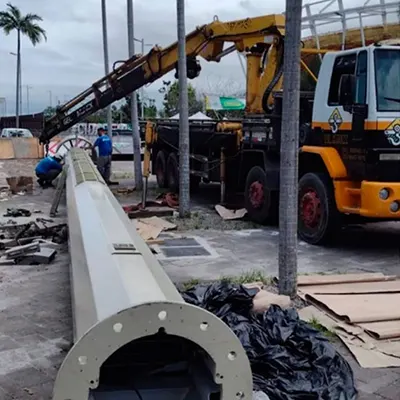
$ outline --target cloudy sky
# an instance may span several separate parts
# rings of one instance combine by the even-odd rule
[[[22,73],[23,93],[22,110],[24,114],[27,110],[27,85],[29,86],[30,112],[41,112],[50,102],[50,91],[53,105],[58,101],[63,102],[90,86],[92,82],[103,76],[104,69],[103,60],[101,13],[101,0],[0,0],[0,10],[4,10],[8,1],[20,8],[23,14],[31,12],[39,14],[43,17],[42,27],[47,31],[48,40],[34,48],[26,38],[22,40]],[[221,20],[231,20],[266,14],[284,12],[285,0],[186,0],[186,27],[188,32],[197,26],[212,21],[215,14]],[[146,43],[167,46],[176,40],[176,0],[134,0],[135,14],[135,38],[145,38]],[[244,86],[244,77],[237,55],[233,53],[218,64],[202,63],[203,69],[201,76],[194,83],[200,92],[223,91],[228,85],[236,90]],[[110,62],[127,58],[126,0],[107,0],[107,7]],[[15,79],[16,57],[9,53],[16,51],[16,33],[6,36],[0,31],[0,97],[7,98],[7,111],[9,115],[15,111]],[[160,102],[161,96],[158,91],[162,82],[157,82],[145,89],[146,95]],[[361,5],[366,0],[345,0],[346,7]],[[0,117],[4,111],[0,104]],[[141,51],[138,44],[136,50]]]

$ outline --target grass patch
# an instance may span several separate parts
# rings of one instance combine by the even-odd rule
[[[261,282],[264,284],[271,284],[272,280],[269,276],[265,275],[263,271],[259,270],[254,270],[250,271],[244,272],[237,276],[223,276],[219,279],[223,282],[226,282],[234,284],[242,284],[256,282]]]
[[[328,329],[321,324],[317,318],[313,317],[308,322],[308,324],[312,326],[315,329],[319,331],[325,336],[330,339],[332,339],[336,337],[336,334],[332,331]]]
[[[182,290],[185,291],[192,289],[194,287],[200,283],[202,282],[198,279],[192,279],[188,281],[182,283]]]

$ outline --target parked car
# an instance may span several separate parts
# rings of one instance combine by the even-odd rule
[[[17,137],[28,138],[32,138],[33,136],[30,130],[29,129],[19,128],[6,128],[2,129],[0,137],[3,138],[10,138]]]

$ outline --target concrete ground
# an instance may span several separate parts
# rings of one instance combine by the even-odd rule
[[[72,329],[68,267],[69,259],[67,249],[63,249],[52,264],[45,266],[0,266],[0,400],[47,400],[51,399],[52,385],[58,369],[72,341]],[[266,275],[277,276],[277,256],[278,232],[276,228],[257,229],[244,223],[241,230],[230,229],[238,225],[224,226],[224,231],[212,229],[202,229],[180,230],[180,234],[195,236],[210,249],[211,256],[169,259],[160,260],[172,280],[181,282],[192,278],[205,279],[216,279],[224,275],[236,275],[254,269],[263,269]],[[399,223],[373,225],[344,231],[337,243],[330,248],[314,247],[300,242],[299,249],[299,273],[368,272],[380,271],[389,274],[399,274]],[[359,400],[398,400],[400,391],[400,369],[361,369],[343,345],[337,343],[338,349],[352,365],[360,393]],[[19,196],[0,202],[0,217],[9,206],[19,206],[30,209],[42,208],[44,215],[48,213],[54,190],[48,189],[29,196]],[[201,197],[193,206],[202,215],[212,215],[210,209],[205,207]],[[219,227],[219,217],[214,215],[213,227]],[[65,209],[60,206],[60,218],[65,217]],[[121,196],[119,200],[123,203],[129,202],[129,198]],[[210,228],[207,224],[195,226]]]

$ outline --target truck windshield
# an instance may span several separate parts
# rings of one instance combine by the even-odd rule
[[[378,111],[383,111],[400,112],[400,49],[377,49],[375,52],[376,87],[377,93],[377,105]]]

